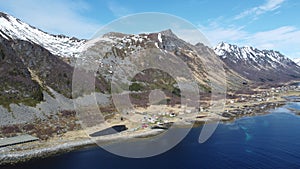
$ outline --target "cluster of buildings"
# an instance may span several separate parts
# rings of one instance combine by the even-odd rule
[[[282,102],[281,104],[278,97],[282,95],[282,93],[286,93],[292,91],[300,91],[300,86],[296,85],[291,85],[289,86],[284,86],[268,89],[263,90],[259,92],[252,94],[247,94],[240,95],[236,98],[235,99],[231,99],[227,101],[228,109],[221,113],[222,117],[230,118],[242,115],[261,113],[265,112],[269,109],[275,108],[283,104]],[[244,104],[241,103],[246,103]]]

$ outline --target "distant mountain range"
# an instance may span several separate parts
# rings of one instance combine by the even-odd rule
[[[240,47],[226,43],[222,43],[218,44],[214,49],[217,55],[223,60],[226,65],[244,77],[250,80],[258,82],[286,82],[290,80],[300,78],[300,67],[293,61],[280,53],[281,52],[270,50],[261,50],[254,48],[250,46],[244,47]]]
[[[62,109],[62,106],[51,107],[51,103],[44,96],[50,97],[58,103],[65,99],[68,103],[72,97],[71,93],[74,59],[77,58],[99,63],[99,69],[97,73],[96,87],[98,92],[109,95],[110,91],[110,81],[115,67],[119,64],[125,63],[130,65],[132,62],[127,57],[135,52],[144,52],[150,49],[158,49],[159,54],[163,54],[167,56],[169,54],[175,55],[182,59],[188,66],[202,93],[207,94],[211,92],[211,82],[213,79],[217,83],[223,81],[227,82],[228,91],[247,90],[252,86],[261,83],[266,83],[277,84],[300,80],[300,67],[293,61],[276,51],[268,50],[261,50],[250,47],[240,47],[222,42],[212,49],[200,43],[193,45],[177,37],[171,30],[137,35],[132,35],[115,32],[110,32],[106,34],[91,46],[90,50],[96,53],[83,56],[79,55],[88,41],[62,35],[51,35],[25,23],[16,18],[4,13],[0,13],[0,79],[1,83],[0,92],[0,104],[5,108],[0,110],[0,118],[4,118],[10,119],[11,123],[22,123],[19,121],[14,121],[12,117],[6,118],[8,110],[13,111],[19,111],[19,104],[23,104],[34,107],[44,102],[48,103],[47,110],[54,112]],[[147,91],[159,88],[163,88],[166,95],[175,98],[173,102],[176,103],[176,99],[180,94],[174,80],[165,73],[155,70],[148,70],[135,76],[134,82],[129,82],[132,90],[137,91],[142,89],[146,91],[139,96],[132,97],[132,101],[137,104],[148,104],[146,103],[139,103],[143,100],[147,100]],[[210,62],[219,62],[226,72],[226,76],[221,75],[216,71],[208,72],[204,67]],[[33,110],[27,107],[25,112],[33,112]],[[61,97],[64,97],[64,99],[56,100]],[[70,105],[67,109],[71,109]]]

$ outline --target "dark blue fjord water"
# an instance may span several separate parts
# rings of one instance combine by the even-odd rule
[[[300,117],[292,113],[288,108],[292,108],[300,110],[300,103],[292,103],[277,109],[266,115],[242,118],[231,123],[224,123],[219,125],[216,131],[208,141],[202,144],[197,143],[201,127],[192,129],[188,136],[182,142],[172,149],[165,153],[154,157],[142,159],[133,159],[121,157],[111,154],[100,148],[96,147],[84,149],[53,157],[32,161],[27,163],[9,167],[19,169],[245,169],[293,169],[300,168]]]

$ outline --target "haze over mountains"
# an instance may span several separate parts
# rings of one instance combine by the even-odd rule
[[[225,43],[221,43],[212,49],[200,43],[193,45],[179,38],[170,30],[147,34],[131,35],[113,32],[106,34],[90,47],[90,51],[94,51],[96,55],[83,55],[88,57],[82,58],[80,53],[88,41],[62,35],[51,35],[29,25],[7,14],[0,13],[0,82],[1,80],[0,97],[0,118],[5,120],[9,123],[21,123],[21,121],[13,119],[19,118],[17,114],[25,112],[28,114],[33,114],[31,118],[27,117],[28,121],[33,120],[36,116],[37,109],[29,108],[39,106],[42,111],[54,113],[63,109],[72,109],[71,100],[72,79],[74,68],[73,69],[74,62],[71,62],[69,58],[78,58],[93,62],[95,61],[99,64],[99,68],[96,81],[97,91],[109,97],[110,91],[110,81],[117,65],[125,63],[129,65],[134,62],[127,58],[137,52],[146,52],[152,49],[160,54],[168,56],[174,55],[180,58],[186,63],[190,70],[202,93],[211,93],[211,82],[221,83],[221,81],[226,81],[228,90],[232,91],[243,90],[248,90],[251,86],[257,83],[286,83],[290,81],[300,80],[300,67],[290,59],[275,51],[269,50],[261,50],[250,47],[240,47]],[[180,97],[175,79],[170,79],[166,73],[155,70],[149,70],[135,76],[135,82],[127,82],[134,85],[133,91],[142,89],[146,91],[143,95],[133,98],[137,103],[148,94],[147,91],[163,87],[165,94],[174,98],[173,102],[176,103],[176,97]],[[215,71],[208,72],[204,67],[212,62],[217,62],[225,69],[226,77]],[[14,116],[7,112],[12,111]],[[20,119],[24,116],[20,115]],[[45,117],[41,115],[38,117]]]

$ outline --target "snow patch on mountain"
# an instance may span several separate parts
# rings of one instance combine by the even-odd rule
[[[294,58],[293,60],[296,64],[300,66],[300,58]]]
[[[229,68],[240,74],[242,76],[250,80],[260,82],[268,82],[272,83],[279,82],[286,82],[292,80],[298,80],[300,77],[300,67],[290,59],[277,51],[269,50],[261,50],[249,46],[241,47],[222,42],[222,43],[218,44],[214,49],[215,52]]]
[[[158,39],[161,44],[162,42],[162,40],[161,33],[158,33]]]
[[[16,39],[28,41],[42,46],[48,50],[53,54],[64,57],[76,57],[81,51],[81,49],[85,42],[85,40],[80,40],[72,37],[68,37],[63,35],[52,35],[44,32],[23,22],[16,18],[12,16],[2,13],[0,13],[0,35],[6,39],[12,39],[16,40]]]
[[[286,66],[291,60],[277,51],[269,50],[261,50],[254,48],[250,46],[239,47],[237,46],[222,42],[215,47],[214,50],[217,55],[223,59],[227,59],[230,60],[235,63],[245,62],[252,63],[259,65],[263,64],[264,65],[269,65],[274,68],[275,68],[280,65],[282,66]]]

